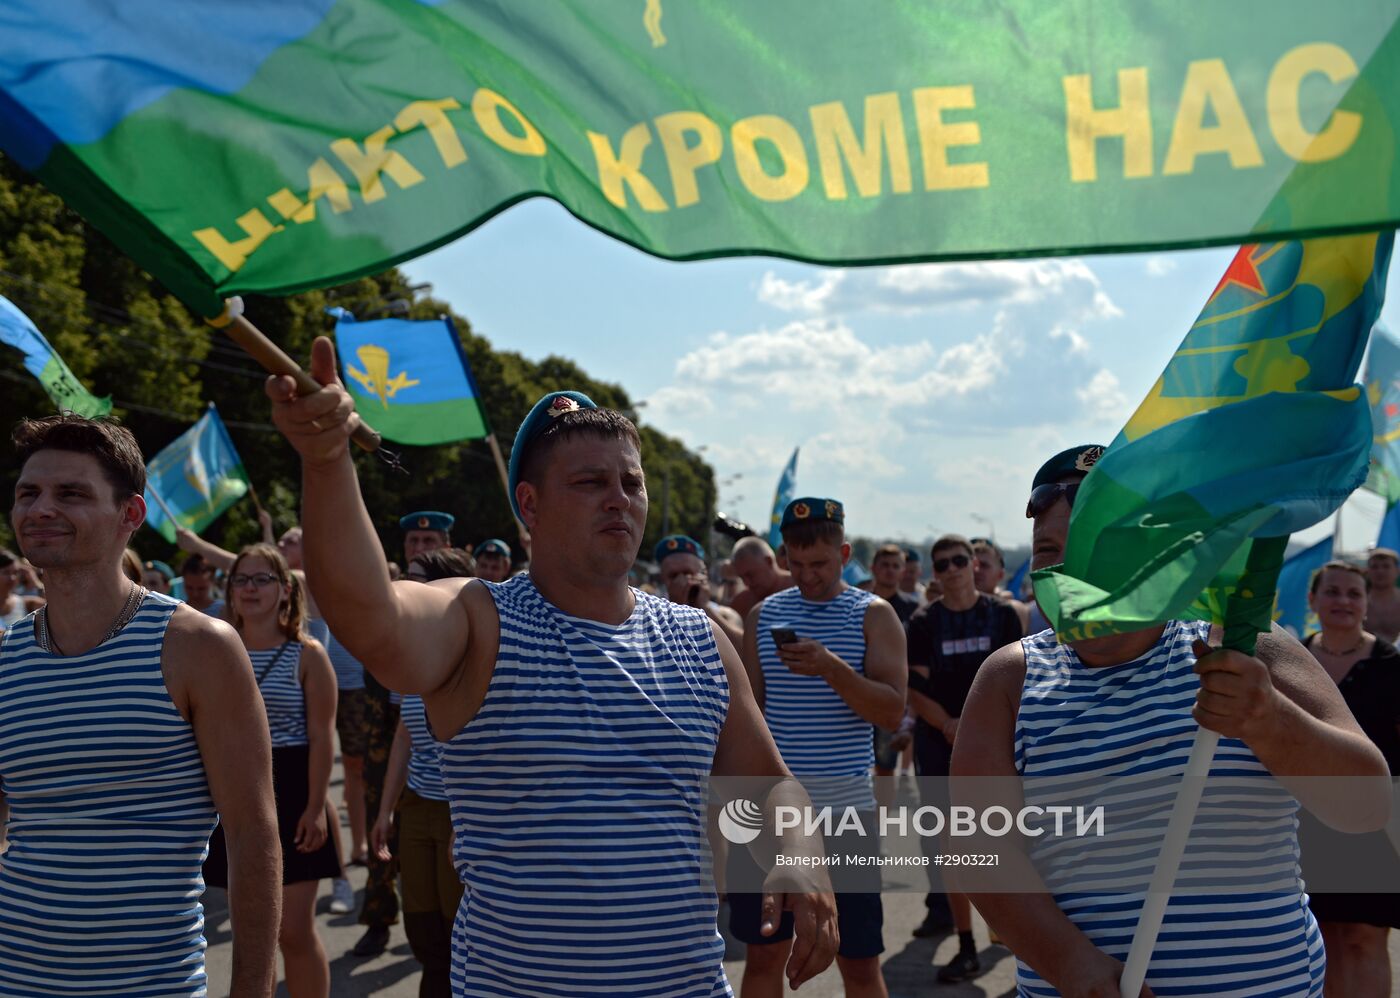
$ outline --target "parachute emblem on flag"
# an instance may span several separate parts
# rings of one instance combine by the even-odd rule
[[[384,407],[388,408],[388,400],[395,397],[399,391],[421,384],[418,379],[410,379],[406,371],[401,371],[392,378],[389,377],[390,355],[388,350],[375,344],[365,344],[356,349],[356,354],[366,370],[362,371],[347,365],[347,371],[367,392],[376,395]]]

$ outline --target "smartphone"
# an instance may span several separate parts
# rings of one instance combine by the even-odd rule
[[[786,627],[779,627],[777,628],[772,628],[770,632],[775,643],[778,647],[797,642],[799,639],[794,630]]]

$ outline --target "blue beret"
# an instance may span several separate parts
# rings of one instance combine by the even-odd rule
[[[681,553],[692,554],[703,561],[705,557],[704,549],[698,542],[688,536],[682,535],[670,535],[661,539],[654,548],[653,559],[658,565],[669,555]]]
[[[400,529],[406,532],[413,530],[429,530],[446,532],[450,531],[455,522],[455,518],[450,514],[438,511],[418,511],[402,516],[399,522]]]
[[[529,447],[544,431],[554,419],[568,412],[584,409],[597,409],[596,404],[584,394],[574,391],[559,391],[546,394],[535,404],[522,422],[512,446],[508,471],[508,486],[510,503],[515,516],[519,519],[520,513],[516,493],[525,453]]]
[[[922,560],[919,552],[916,548],[908,547],[905,550],[905,556],[907,561],[915,563],[918,563]]]
[[[166,562],[159,560],[149,560],[144,563],[144,568],[156,571],[162,575],[168,580],[173,580],[175,574],[172,568]]]
[[[483,541],[476,546],[473,552],[473,556],[478,558],[485,554],[499,555],[508,559],[511,558],[511,550],[508,544],[501,539],[492,538]]]
[[[805,497],[794,500],[788,504],[783,513],[779,530],[785,530],[796,523],[818,521],[827,521],[844,524],[844,509],[841,503],[833,499],[810,497]]]
[[[1103,455],[1105,448],[1101,445],[1079,445],[1067,449],[1055,455],[1045,462],[1037,472],[1032,483],[1032,490],[1042,485],[1053,483],[1066,476],[1078,473],[1087,474]]]

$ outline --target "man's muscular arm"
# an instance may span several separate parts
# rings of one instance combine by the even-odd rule
[[[311,374],[324,388],[311,395],[296,397],[294,380],[286,376],[268,378],[266,391],[273,404],[273,421],[301,455],[303,472],[303,544],[307,578],[326,622],[339,641],[386,687],[405,693],[431,693],[447,683],[461,663],[467,643],[468,618],[454,591],[408,582],[390,583],[384,554],[361,495],[349,445],[353,404],[336,375],[334,346],[322,336],[313,343]]]
[[[272,784],[270,736],[265,711],[250,662],[241,641],[229,625],[182,606],[170,621],[161,660],[173,701],[191,723],[227,845],[230,918],[234,937],[231,995],[240,998],[271,995],[276,978],[276,944],[280,921],[282,862]]]

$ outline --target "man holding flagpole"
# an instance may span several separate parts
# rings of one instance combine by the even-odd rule
[[[995,651],[980,669],[965,707],[952,762],[954,778],[1068,779],[1099,787],[1140,780],[1150,759],[1185,758],[1197,723],[1224,736],[1216,760],[1232,772],[1258,778],[1306,776],[1376,777],[1375,793],[1336,800],[1305,799],[1301,802],[1335,828],[1360,832],[1380,827],[1388,809],[1388,769],[1312,656],[1281,629],[1260,637],[1256,657],[1219,649],[1220,633],[1208,621],[1172,621],[1149,629],[1063,644],[1048,630]],[[1128,839],[1114,839],[1114,810],[1108,810],[1106,838],[1036,839],[1024,853],[1008,839],[997,840],[1003,869],[1020,874],[1019,893],[974,892],[974,904],[1018,958],[1018,984],[1024,996],[1116,996],[1140,892],[1097,895],[1074,888],[1074,874],[1050,884],[1039,878],[1041,868],[1088,868],[1097,852],[1131,847]],[[1148,980],[1164,993],[1207,996],[1322,995],[1324,959],[1321,937],[1297,877],[1294,857],[1294,891],[1254,897],[1225,890],[1173,899]],[[1272,856],[1297,857],[1296,802],[1284,792],[1262,805],[1239,801],[1230,821],[1195,830],[1192,849],[1232,858],[1246,870]],[[1072,504],[1101,447],[1080,447],[1056,454],[1036,473],[1027,508],[1033,527],[1033,569],[1059,564],[1064,556]],[[1247,830],[1247,845],[1241,854],[1240,835]]]
[[[554,992],[563,980],[578,994],[711,998],[729,994],[716,920],[717,903],[703,860],[708,775],[747,775],[776,781],[760,805],[770,822],[778,805],[811,806],[791,778],[759,714],[737,651],[703,612],[633,590],[626,583],[642,537],[648,503],[636,429],[630,421],[575,392],[552,392],[535,404],[514,440],[510,474],[514,508],[535,539],[530,571],[502,585],[462,579],[391,585],[348,451],[353,405],[336,378],[334,348],[323,338],[313,346],[311,373],[324,388],[298,399],[292,378],[269,378],[274,420],[302,457],[307,574],[332,629],[387,687],[422,695],[430,726],[444,745],[441,767],[454,818],[454,864],[467,887],[453,933],[453,992],[508,998]],[[777,868],[764,884],[763,931],[773,934],[783,908],[793,909],[798,930],[786,977],[795,987],[830,965],[838,946],[833,899],[824,870],[809,864]],[[793,859],[816,860],[821,845],[791,830],[776,844]],[[598,774],[606,774],[607,801],[596,794]]]

